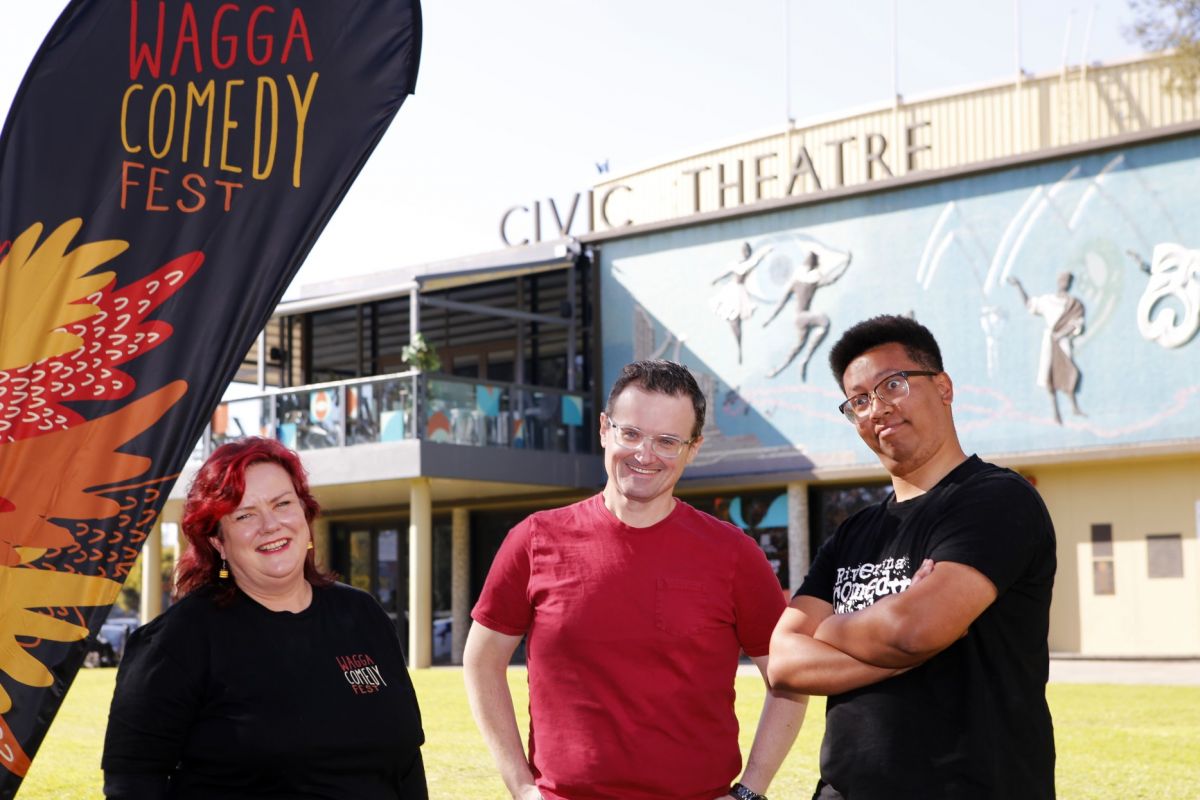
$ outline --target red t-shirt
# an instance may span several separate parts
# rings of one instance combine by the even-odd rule
[[[477,623],[506,635],[526,635],[531,719],[529,754],[538,788],[550,800],[585,800],[592,798],[711,800],[725,793],[742,768],[733,687],[740,649],[752,656],[766,655],[772,631],[785,605],[780,585],[758,544],[739,530],[680,501],[667,518],[648,528],[631,528],[612,516],[599,495],[567,507],[536,513],[512,529],[501,546],[472,615]]]

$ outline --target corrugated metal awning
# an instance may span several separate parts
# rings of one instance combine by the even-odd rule
[[[401,268],[315,284],[304,289],[300,298],[280,303],[273,314],[274,318],[297,315],[332,308],[380,301],[407,295],[415,289],[419,292],[429,292],[573,267],[581,247],[572,239],[515,248],[451,260]]]

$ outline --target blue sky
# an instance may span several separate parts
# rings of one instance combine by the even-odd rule
[[[566,198],[597,180],[595,162],[607,160],[615,174],[783,127],[789,105],[798,122],[889,101],[892,90],[892,0],[832,3],[811,0],[744,0],[734,3],[705,0],[426,0],[424,49],[417,94],[409,99],[301,270],[298,284],[499,249],[498,224],[504,208],[548,197]],[[898,0],[899,92],[909,98],[1013,78],[1016,68],[1014,2],[1003,0]],[[1132,19],[1125,0],[1089,3],[1064,0],[1020,2],[1021,65],[1034,75],[1058,70],[1063,63],[1108,62],[1136,56],[1140,50],[1121,33]],[[0,0],[0,113],[5,114],[24,71],[62,4]],[[785,41],[790,33],[790,98]]]

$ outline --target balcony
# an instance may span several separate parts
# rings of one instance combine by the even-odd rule
[[[595,452],[594,417],[590,399],[586,394],[510,383],[475,380],[411,371],[376,377],[270,390],[256,395],[223,402],[215,412],[203,438],[193,454],[193,461],[202,461],[217,445],[249,435],[269,436],[300,452],[415,440],[477,448],[490,448],[587,455]]]

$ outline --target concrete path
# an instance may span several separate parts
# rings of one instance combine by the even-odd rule
[[[1200,659],[1159,660],[1103,659],[1083,659],[1075,657],[1055,658],[1051,657],[1049,679],[1051,683],[1177,685],[1200,686]],[[758,675],[757,668],[751,663],[742,663],[737,671],[741,675]]]
[[[1200,659],[1157,660],[1058,658],[1051,657],[1049,679],[1051,683],[1130,684],[1186,685],[1200,686]]]

